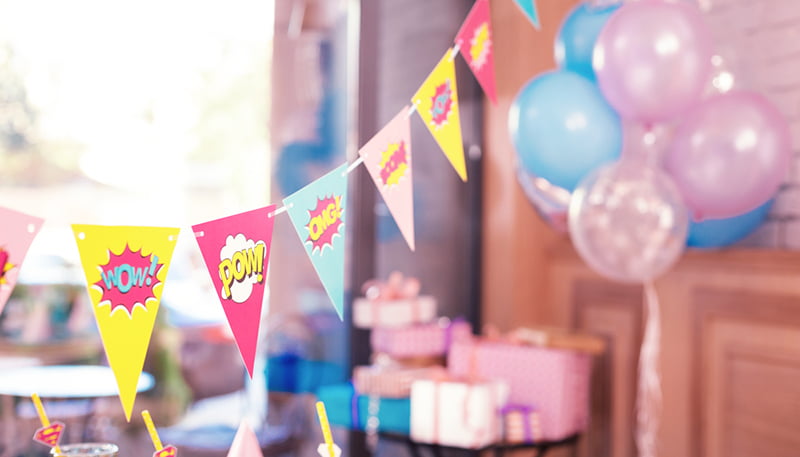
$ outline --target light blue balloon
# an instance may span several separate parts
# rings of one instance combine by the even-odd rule
[[[573,9],[562,24],[555,42],[555,58],[559,67],[575,72],[595,82],[596,77],[592,64],[592,57],[595,44],[602,29],[608,20],[619,7],[619,5],[614,5],[602,7],[593,7],[586,3],[582,3]]]
[[[509,126],[513,144],[522,167],[530,174],[543,178],[556,185],[572,191],[587,174],[601,165],[617,160],[622,152],[623,134],[620,118],[601,95],[598,87],[585,78],[571,72],[559,70],[545,73],[529,81],[516,96],[509,113]]]
[[[718,248],[728,246],[746,237],[758,228],[766,219],[774,200],[770,200],[763,205],[745,214],[731,218],[694,222],[690,223],[687,246],[697,248]]]

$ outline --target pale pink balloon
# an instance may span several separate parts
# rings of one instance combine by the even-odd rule
[[[791,138],[788,124],[778,110],[759,94],[745,91],[733,91],[728,93],[711,97],[689,113],[678,129],[665,159],[665,166],[679,188],[695,219],[719,219],[737,216],[753,210],[774,196],[787,174],[791,159]]]
[[[624,4],[610,19],[599,35],[593,54],[593,64],[601,90],[611,105],[624,117],[644,123],[655,123],[671,119],[686,111],[700,100],[711,72],[712,42],[710,33],[698,8],[688,2],[672,2],[657,0],[644,0]]]

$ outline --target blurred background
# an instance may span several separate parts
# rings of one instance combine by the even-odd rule
[[[132,423],[127,423],[115,396],[50,405],[54,415],[68,419],[70,443],[85,440],[119,443],[123,455],[149,455],[153,449],[137,413],[148,408],[161,428],[163,442],[178,445],[182,455],[225,455],[241,420],[250,422],[266,455],[313,455],[321,437],[313,411],[314,393],[323,386],[348,382],[354,366],[371,363],[368,332],[352,327],[349,302],[361,295],[361,284],[398,270],[421,279],[423,293],[436,297],[442,317],[466,317],[477,333],[486,322],[505,330],[521,325],[549,325],[588,331],[608,339],[612,350],[594,363],[592,426],[573,455],[633,456],[635,366],[642,337],[641,287],[609,283],[583,265],[565,234],[547,220],[520,179],[508,128],[508,111],[524,83],[554,66],[553,43],[561,22],[580,1],[539,1],[542,30],[535,30],[511,0],[492,0],[498,104],[490,104],[461,58],[457,60],[458,89],[469,182],[461,183],[421,121],[413,117],[417,251],[411,253],[363,166],[350,178],[345,320],[338,319],[287,217],[276,218],[256,376],[248,379],[189,226],[277,202],[357,154],[357,150],[404,106],[447,47],[473,4],[473,0],[234,0],[221,4],[209,2],[0,1],[0,205],[47,219],[30,249],[12,297],[0,316],[0,371],[29,366],[105,364],[70,223],[181,227],[145,369],[155,383],[138,395]],[[800,124],[800,4],[794,0],[698,0],[722,59],[718,74],[734,75],[738,85],[759,91],[783,113],[791,128],[794,154],[788,176],[768,206],[723,244],[726,250],[690,250],[668,276],[658,282],[664,315],[664,455],[797,455],[796,426],[800,426],[798,285],[800,238],[800,159],[796,154]],[[47,450],[28,439],[38,425],[29,401],[4,394],[0,407],[0,456],[45,455]],[[366,435],[338,428],[334,437],[350,455],[367,455]],[[718,227],[695,232],[698,247],[716,247]],[[407,447],[386,441],[371,449],[381,455],[405,455]]]

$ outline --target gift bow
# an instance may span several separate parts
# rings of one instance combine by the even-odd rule
[[[523,328],[521,328],[502,334],[494,325],[488,324],[483,327],[483,339],[492,342],[500,342],[518,345],[526,345],[545,346],[548,344],[549,336],[547,332]]]
[[[414,298],[418,296],[421,288],[419,279],[412,277],[406,277],[401,273],[396,271],[391,273],[386,282],[375,279],[370,280],[364,283],[362,287],[362,291],[367,299],[374,300],[394,300],[410,298]]]

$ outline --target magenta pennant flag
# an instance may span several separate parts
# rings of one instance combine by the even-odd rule
[[[43,224],[43,219],[32,216],[6,208],[0,207],[0,313],[1,313],[15,286],[21,265],[34,238]]]
[[[496,96],[495,75],[493,57],[493,45],[489,0],[478,0],[473,6],[455,38],[455,43],[459,48],[461,54],[473,72],[484,91],[492,102],[496,104],[497,100]]]
[[[405,106],[394,118],[365,145],[359,150],[359,154],[364,160],[364,164],[372,177],[411,250],[415,250],[411,147],[409,108]]]
[[[274,222],[274,214],[275,204],[270,206],[192,226],[194,233],[243,360],[252,379],[258,337],[261,319],[261,314]]]

